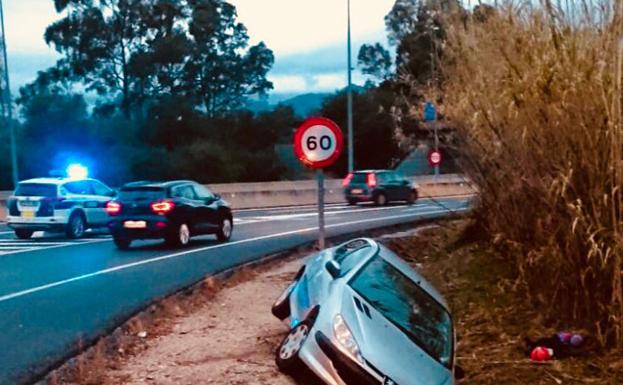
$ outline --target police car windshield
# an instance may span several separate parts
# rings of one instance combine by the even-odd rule
[[[40,197],[57,197],[57,189],[56,185],[52,184],[36,183],[19,183],[14,195],[17,196]]]
[[[166,198],[166,193],[165,189],[158,187],[148,187],[125,187],[120,190],[119,195],[119,200],[154,200]]]

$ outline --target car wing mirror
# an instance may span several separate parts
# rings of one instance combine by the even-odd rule
[[[222,196],[219,194],[214,194],[214,198],[217,199],[215,200],[222,199]]]
[[[456,364],[454,371],[454,376],[456,380],[460,380],[465,378],[465,372],[463,368],[461,366],[457,365]]]
[[[340,267],[338,263],[334,260],[328,260],[325,266],[326,269],[329,273],[334,279],[339,277],[340,275]]]

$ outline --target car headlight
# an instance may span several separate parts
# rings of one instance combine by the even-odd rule
[[[335,318],[333,324],[334,335],[341,346],[355,359],[360,363],[364,364],[365,362],[361,354],[359,347],[345,321],[339,313]]]

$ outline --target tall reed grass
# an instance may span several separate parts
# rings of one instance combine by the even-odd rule
[[[466,172],[470,174],[481,193],[476,215],[486,231],[504,251],[509,264],[516,266],[519,286],[553,323],[591,329],[604,346],[623,346],[623,215],[622,106],[623,0],[599,1],[567,1],[556,2],[506,2],[495,6],[493,10],[449,25],[443,64],[444,75],[442,112],[457,128],[462,139],[460,147]]]

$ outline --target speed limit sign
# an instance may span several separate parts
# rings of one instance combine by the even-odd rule
[[[434,150],[434,149],[429,152],[428,156],[429,164],[434,167],[439,166],[442,162],[443,158],[442,154],[440,150]]]
[[[325,118],[316,117],[307,119],[297,130],[294,139],[294,148],[297,158],[308,167],[316,169],[326,168],[336,162],[343,150],[343,138],[342,131],[335,122]]]

